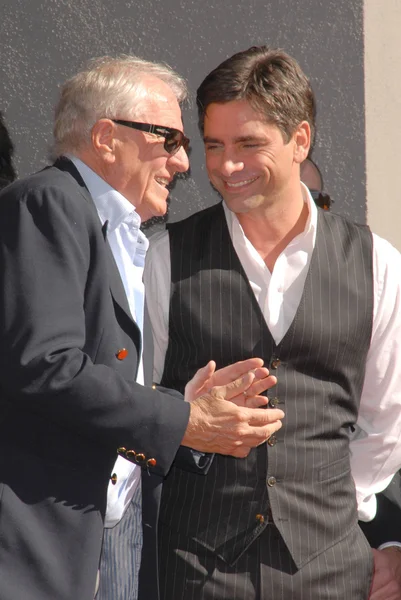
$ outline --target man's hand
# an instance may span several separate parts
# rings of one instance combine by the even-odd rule
[[[251,380],[248,388],[244,389],[240,392],[239,387],[236,395],[230,395],[230,401],[239,406],[245,406],[249,408],[253,408],[265,406],[268,402],[267,397],[258,395],[276,385],[277,381],[276,377],[269,375],[269,370],[263,367],[263,361],[258,358],[252,358],[247,360],[238,362],[223,368],[216,371],[216,363],[212,360],[204,367],[198,370],[194,377],[187,384],[185,390],[185,400],[190,402],[202,395],[209,392],[213,386],[225,386],[229,384],[243,386],[242,377],[249,375]]]
[[[389,547],[382,550],[373,550],[374,558],[374,576],[369,600],[401,600],[401,549],[394,547]]]
[[[216,386],[206,393],[191,402],[189,423],[181,444],[203,452],[218,453],[241,458],[247,456],[252,448],[262,444],[276,431],[282,427],[281,419],[285,416],[280,409],[266,409],[239,407],[235,404],[227,401],[248,391],[255,378],[255,374],[251,371],[239,379],[226,385]]]

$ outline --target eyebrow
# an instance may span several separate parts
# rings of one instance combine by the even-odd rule
[[[246,136],[242,136],[234,138],[234,143],[255,142],[265,142],[267,141],[266,137],[262,136],[253,135],[250,135]],[[224,144],[223,143],[220,139],[219,139],[206,136],[206,137],[203,138],[204,143]]]

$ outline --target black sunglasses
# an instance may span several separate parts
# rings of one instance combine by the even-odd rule
[[[129,121],[117,119],[111,119],[114,123],[129,127],[138,130],[164,137],[165,138],[164,149],[171,155],[175,155],[182,146],[186,152],[189,146],[190,140],[179,130],[173,128],[150,124]]]

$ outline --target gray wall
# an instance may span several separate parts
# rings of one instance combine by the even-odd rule
[[[365,45],[365,73],[366,157],[368,222],[374,232],[384,237],[401,252],[401,192],[400,146],[399,142],[401,130],[400,118],[401,110],[401,49],[400,38],[401,16],[401,0],[386,0],[385,5],[374,0],[365,0],[364,17]]]
[[[322,171],[326,189],[336,201],[334,209],[361,222],[366,220],[365,179],[363,40],[363,0],[248,0],[244,2],[229,0],[112,1],[94,0],[2,0],[0,5],[2,18],[0,25],[1,78],[0,108],[4,112],[16,145],[18,172],[22,176],[44,165],[51,136],[52,111],[57,95],[58,85],[77,70],[88,58],[105,54],[135,53],[151,60],[166,61],[187,79],[192,93],[206,74],[226,57],[251,45],[264,43],[282,47],[295,56],[311,79],[318,101],[317,135],[314,157]],[[192,139],[191,172],[186,181],[178,181],[172,194],[171,219],[176,220],[216,201],[216,196],[209,186],[203,164],[203,150],[196,126],[196,116],[193,105],[184,112],[186,131]]]

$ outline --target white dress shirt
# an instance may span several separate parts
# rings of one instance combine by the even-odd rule
[[[356,430],[350,442],[351,467],[356,487],[359,519],[370,521],[376,513],[376,494],[386,488],[393,475],[401,466],[401,255],[390,243],[373,234],[374,309],[372,337],[366,364],[366,370]],[[271,273],[258,253],[246,237],[236,216],[223,204],[228,227],[233,245],[244,269],[272,336],[278,345],[293,321],[300,302],[316,237],[317,209],[305,185],[304,200],[308,204],[309,214],[304,232],[295,237],[279,256]],[[144,280],[147,291],[147,305],[152,328],[154,344],[154,381],[159,382],[163,372],[165,356],[168,344],[168,329],[171,270],[168,232],[164,231],[152,236],[145,267]]]
[[[107,233],[107,239],[109,243],[121,277],[133,318],[143,334],[144,301],[144,286],[142,280],[145,258],[149,243],[146,237],[140,230],[141,220],[134,207],[128,200],[115,190],[79,159],[69,156],[79,171],[89,191],[94,202],[102,225],[108,220]],[[117,482],[114,486],[110,481],[108,488],[107,505],[105,527],[112,527],[120,521],[133,496],[141,478],[141,468],[121,457],[117,457],[112,473],[117,474]],[[136,382],[143,384],[143,367],[141,354]]]

